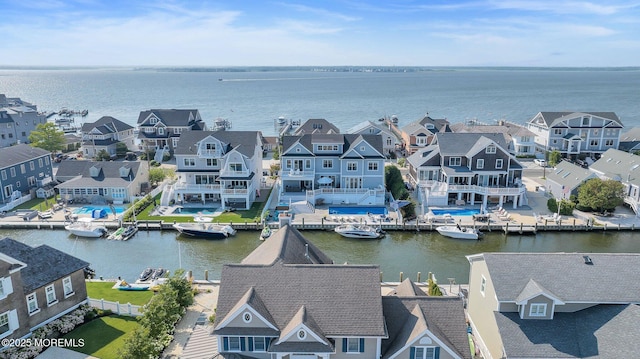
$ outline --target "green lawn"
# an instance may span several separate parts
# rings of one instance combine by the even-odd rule
[[[95,319],[77,328],[63,337],[69,339],[84,339],[84,347],[72,348],[76,351],[103,359],[114,359],[118,358],[118,352],[123,345],[126,336],[140,325],[134,317],[112,315]]]
[[[93,299],[102,299],[110,301],[116,301],[122,303],[122,304],[129,303],[136,305],[143,305],[149,302],[149,301],[154,294],[153,291],[123,291],[111,288],[116,284],[113,282],[86,282],[88,296]]]

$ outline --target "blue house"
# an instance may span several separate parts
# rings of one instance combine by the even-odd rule
[[[36,189],[44,186],[51,182],[53,177],[50,152],[24,144],[16,145],[0,149],[0,186],[2,190],[0,194],[0,199],[2,203],[6,204],[21,197],[32,189]]]

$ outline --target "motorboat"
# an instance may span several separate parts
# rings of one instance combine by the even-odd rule
[[[138,232],[138,228],[136,224],[132,224],[124,228],[124,230],[115,238],[113,238],[117,240],[121,240],[125,241],[129,239]],[[122,226],[121,229],[123,228]]]
[[[93,219],[89,218],[79,218],[78,220],[65,226],[64,228],[71,233],[79,237],[98,238],[104,236],[107,232],[106,227],[93,222]]]
[[[435,228],[441,235],[452,238],[461,239],[474,239],[476,240],[482,235],[480,231],[474,228],[468,228],[464,227],[464,228],[459,225],[453,226],[439,226]]]
[[[224,239],[230,236],[235,235],[236,231],[234,228],[229,225],[220,225],[208,223],[177,223],[172,226],[182,234],[195,237],[199,237],[211,239]]]
[[[166,270],[162,268],[157,268],[159,269],[155,269],[151,275],[150,279],[153,280],[155,280],[163,277],[167,272]]]
[[[260,240],[264,240],[268,238],[272,233],[272,232],[269,226],[265,226],[261,231]]]
[[[344,237],[350,238],[354,238],[373,239],[380,238],[385,234],[381,229],[366,225],[345,224],[335,228],[334,231]]]

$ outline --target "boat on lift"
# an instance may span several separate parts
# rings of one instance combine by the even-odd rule
[[[383,237],[384,233],[381,229],[366,225],[348,224],[337,226],[334,231],[344,237],[351,238],[371,239],[375,239]]]

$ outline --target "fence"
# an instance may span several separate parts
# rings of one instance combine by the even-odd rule
[[[110,310],[114,313],[119,315],[138,316],[142,316],[141,308],[143,307],[137,305],[133,305],[130,303],[122,304],[118,302],[108,301],[101,299],[95,299],[89,298],[89,305],[95,308],[106,310]]]
[[[16,207],[32,199],[31,193],[27,195],[23,196],[9,202],[0,208],[0,212],[7,212],[12,210]]]

